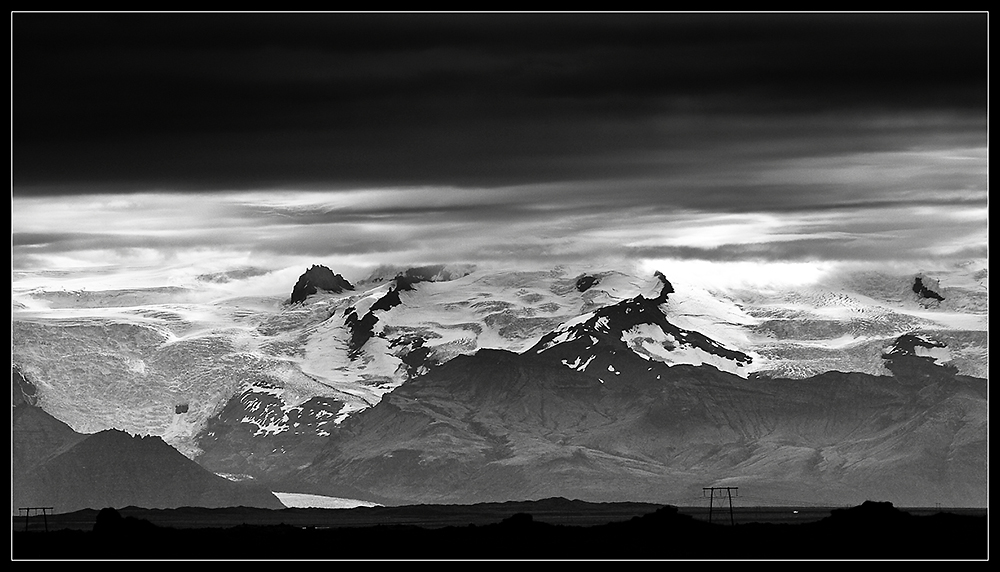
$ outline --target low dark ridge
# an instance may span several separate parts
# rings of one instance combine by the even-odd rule
[[[669,295],[675,292],[673,286],[661,272],[657,271],[656,270],[655,275],[663,285],[661,289],[660,295],[656,298],[652,301],[658,305],[666,302]]]

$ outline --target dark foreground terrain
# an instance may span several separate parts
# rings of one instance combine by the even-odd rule
[[[326,511],[294,509],[261,512],[251,509],[148,511],[141,509],[86,511],[27,522],[15,516],[12,522],[12,559],[20,559],[652,559],[988,559],[988,522],[985,511],[937,512],[902,511],[887,503],[867,502],[858,507],[830,510],[825,517],[799,515],[791,510],[746,512],[732,525],[727,511],[716,512],[712,525],[700,514],[688,514],[674,507],[625,503],[594,504],[560,500],[531,503],[508,503],[468,506],[429,506]],[[207,524],[199,528],[197,515]]]

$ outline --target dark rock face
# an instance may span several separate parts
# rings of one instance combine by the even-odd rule
[[[675,291],[672,285],[662,273],[658,271],[654,273],[663,285],[659,296],[654,299],[654,303],[659,304],[665,303],[667,301],[669,294],[674,293]]]
[[[425,372],[438,363],[431,354],[431,349],[423,344],[427,341],[423,338],[415,335],[405,335],[390,341],[390,348],[402,347],[405,352],[400,358],[407,369],[408,376],[412,378]]]
[[[202,452],[197,462],[212,471],[248,475],[261,481],[280,478],[295,468],[309,463],[316,450],[334,428],[334,421],[344,404],[335,398],[316,396],[297,406],[291,406],[283,401],[274,388],[258,384],[233,397],[218,415],[209,419],[204,430],[196,438]]]
[[[942,301],[945,299],[941,295],[927,287],[924,283],[922,277],[918,276],[914,278],[914,283],[912,287],[913,292],[922,298],[933,299],[938,301]]]
[[[597,276],[581,275],[576,281],[575,285],[576,289],[580,292],[586,292],[590,288],[600,282]]]
[[[394,289],[390,288],[388,292],[378,300],[370,306],[369,312],[378,311],[388,311],[402,303],[399,296],[399,289]],[[413,290],[412,285],[406,284],[406,290]]]
[[[339,274],[335,274],[327,267],[320,265],[314,265],[301,275],[292,292],[290,299],[291,304],[303,301],[309,296],[315,294],[320,290],[328,291],[339,294],[346,290],[354,290],[354,286]]]
[[[933,356],[921,355],[917,348],[934,349],[943,349],[947,347],[945,343],[934,340],[922,335],[912,334],[903,334],[882,355],[886,366],[901,383],[909,383],[924,384],[932,380],[944,381],[954,378],[958,373],[957,367],[949,363],[939,364]]]

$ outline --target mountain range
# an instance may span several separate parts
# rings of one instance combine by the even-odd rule
[[[354,283],[322,266],[308,268],[285,299],[238,297],[191,303],[192,295],[154,290],[149,304],[136,303],[142,295],[107,292],[53,293],[35,290],[14,297],[12,362],[34,386],[34,410],[49,412],[94,439],[111,426],[154,437],[105,436],[109,447],[127,450],[134,440],[173,446],[208,471],[271,490],[328,495],[389,504],[481,502],[552,497],[675,503],[694,500],[707,486],[735,486],[765,502],[856,503],[875,498],[903,505],[985,506],[987,490],[988,397],[987,276],[985,270],[962,271],[949,278],[864,274],[830,277],[826,283],[798,288],[711,288],[674,276],[605,270],[483,271],[473,266],[439,266],[408,268],[381,267]],[[54,430],[53,442],[62,443],[67,430]],[[68,464],[51,469],[56,473],[73,471]]]

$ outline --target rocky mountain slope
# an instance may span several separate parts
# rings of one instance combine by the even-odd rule
[[[940,504],[983,506],[986,501],[987,413],[986,383],[925,363],[922,377],[894,377],[832,372],[804,380],[762,379],[751,382],[714,368],[667,365],[623,355],[617,367],[629,375],[613,376],[570,368],[542,354],[482,350],[471,356],[459,357],[388,394],[378,405],[346,421],[314,462],[300,473],[301,486],[331,494],[359,494],[384,502],[477,502],[515,498],[540,498],[554,494],[597,501],[625,498],[656,503],[696,499],[704,486],[738,486],[758,499],[783,499],[788,502],[842,504],[870,498],[890,499],[911,506]]]
[[[211,473],[184,456],[157,437],[133,436],[121,431],[107,430],[91,435],[80,434],[33,405],[25,397],[34,393],[30,383],[17,371],[13,373],[12,450],[12,513],[20,507],[51,507],[57,512],[67,512],[88,508],[139,506],[150,508],[172,508],[184,506],[219,507],[248,506],[267,508],[284,508],[277,497],[262,487],[235,483]]]

